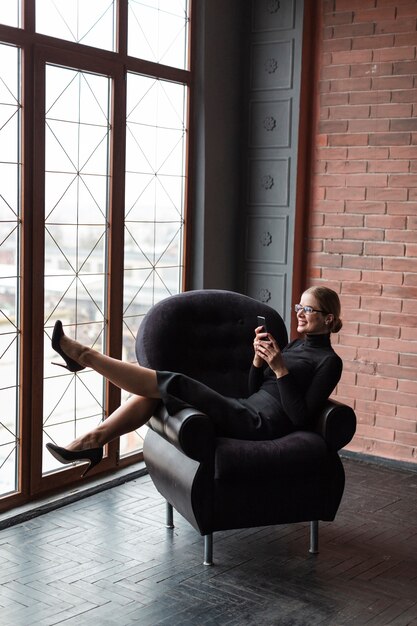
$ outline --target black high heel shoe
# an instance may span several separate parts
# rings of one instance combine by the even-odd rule
[[[51,443],[47,443],[46,447],[53,456],[60,462],[64,464],[75,463],[81,463],[88,462],[89,464],[85,471],[83,472],[82,477],[83,477],[101,461],[103,457],[103,447],[89,449],[85,450],[75,451],[68,450],[64,448]]]
[[[64,334],[61,320],[57,320],[55,324],[52,336],[52,347],[65,361],[66,365],[54,362],[53,364],[64,368],[72,372],[76,372],[85,369],[85,366],[81,365],[71,358],[67,356],[60,346],[60,341]]]

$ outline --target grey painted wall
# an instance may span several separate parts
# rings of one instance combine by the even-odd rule
[[[241,178],[241,164],[243,43],[245,19],[249,4],[246,0],[196,0],[194,6],[196,12],[194,26],[197,39],[195,100],[194,105],[194,162],[195,196],[192,203],[193,219],[192,223],[191,266],[190,287],[194,289],[203,288],[215,288],[236,290],[238,282],[238,224]]]

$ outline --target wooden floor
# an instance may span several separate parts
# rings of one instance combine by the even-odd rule
[[[215,566],[202,566],[202,538],[183,520],[176,515],[176,528],[172,532],[164,527],[165,505],[146,476],[97,494],[0,532],[0,625],[21,626],[63,624],[67,626],[187,625],[274,626],[352,625],[401,626],[417,624],[417,474],[344,459],[346,474],[346,491],[335,523],[320,523],[320,554],[314,557],[308,553],[308,523],[215,534],[214,551]]]

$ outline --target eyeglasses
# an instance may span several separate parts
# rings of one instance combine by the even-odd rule
[[[318,312],[325,313],[324,311],[315,309],[313,307],[309,306],[303,306],[300,304],[295,304],[294,308],[296,313],[298,313],[301,311],[302,311],[307,315],[311,314],[314,312]]]

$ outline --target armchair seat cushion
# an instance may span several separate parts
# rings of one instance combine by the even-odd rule
[[[281,480],[286,476],[291,480],[298,476],[319,472],[328,464],[328,448],[323,438],[316,433],[305,431],[297,431],[279,439],[260,441],[249,441],[226,438],[217,438],[215,454],[215,480],[221,480],[240,481],[244,480],[269,481],[274,479]]]

